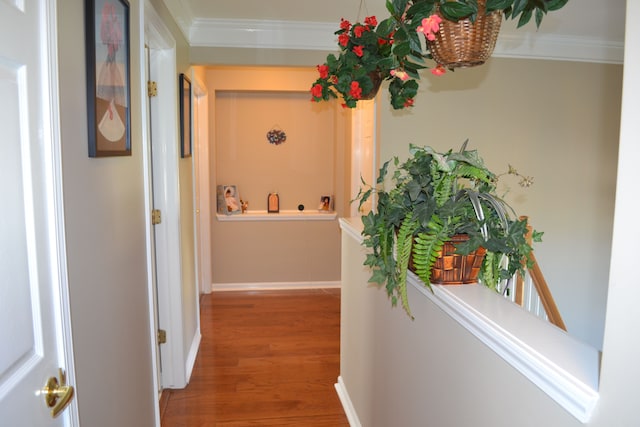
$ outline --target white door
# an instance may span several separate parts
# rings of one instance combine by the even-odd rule
[[[74,400],[54,418],[45,402],[45,394],[41,391],[49,377],[58,376],[58,369],[65,371],[68,383],[73,384],[74,376],[70,336],[61,183],[60,140],[58,134],[58,117],[56,89],[55,30],[55,1],[47,0],[0,0],[0,131],[0,198],[3,208],[0,218],[0,425],[15,427],[68,426],[77,425],[77,407]],[[71,388],[60,389],[59,403],[72,395]]]

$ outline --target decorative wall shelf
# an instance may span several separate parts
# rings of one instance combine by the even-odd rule
[[[323,212],[316,210],[303,211],[291,210],[282,210],[277,213],[269,213],[265,210],[250,210],[242,214],[228,215],[216,214],[217,220],[223,222],[227,221],[231,222],[242,221],[331,221],[337,219],[337,214],[335,211],[327,212]]]

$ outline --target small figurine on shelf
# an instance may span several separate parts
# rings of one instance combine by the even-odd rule
[[[279,196],[277,192],[273,192],[275,193],[269,193],[268,198],[268,210],[267,208],[268,213],[278,213],[279,211]]]
[[[248,201],[244,201],[241,199],[240,198],[241,206],[241,210],[243,214],[246,213],[246,212],[248,208]]]

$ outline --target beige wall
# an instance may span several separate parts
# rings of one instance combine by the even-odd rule
[[[346,147],[345,128],[350,116],[337,109],[335,103],[311,104],[308,89],[318,73],[312,68],[226,68],[207,68],[206,80],[209,93],[210,135],[210,186],[213,194],[217,185],[237,185],[240,198],[249,202],[249,210],[266,211],[268,192],[279,192],[281,210],[295,210],[302,203],[307,211],[317,211],[322,195],[334,195],[337,214],[342,215],[346,208],[344,178],[348,171],[349,156]],[[212,284],[282,282],[334,282],[339,280],[340,254],[338,221],[304,221],[222,222],[214,217],[212,223]],[[283,130],[288,137],[285,143],[276,146],[267,141],[266,134],[271,129]],[[212,194],[212,212],[216,212],[216,197]]]
[[[336,145],[334,115],[331,108],[312,108],[308,93],[218,91],[216,95],[216,108],[213,123],[216,145],[215,181],[220,185],[236,184],[241,198],[250,202],[249,210],[267,210],[267,193],[278,192],[281,210],[296,210],[299,204],[304,204],[306,211],[317,210],[322,195],[333,195],[335,186],[335,160]],[[277,146],[267,142],[266,133],[273,128],[286,132],[287,141]]]
[[[527,215],[535,228],[544,232],[543,242],[534,247],[538,261],[571,334],[597,348],[602,348],[616,178],[620,109],[622,66],[571,62],[494,59],[482,67],[460,70],[437,78],[425,73],[415,108],[409,112],[395,112],[384,104],[380,124],[381,161],[393,156],[408,157],[408,143],[433,146],[440,150],[456,149],[469,137],[469,148],[476,148],[493,171],[506,171],[510,163],[523,174],[534,176],[534,186],[520,189],[514,176],[501,178],[501,188],[519,215]],[[388,103],[388,93],[383,93],[382,102]]]
[[[140,45],[137,22],[140,18],[138,0],[130,0],[131,40],[131,95],[132,155],[127,157],[89,158],[87,144],[85,55],[84,0],[57,1],[59,68],[59,86],[66,240],[72,327],[80,425],[97,427],[118,425],[127,426],[154,426],[154,396],[150,333],[147,277],[145,201],[143,183],[143,149],[141,139],[140,55],[136,47]]]

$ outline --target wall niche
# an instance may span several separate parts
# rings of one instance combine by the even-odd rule
[[[231,215],[212,215],[212,289],[339,286],[340,277],[340,232],[337,220],[349,207],[349,153],[347,131],[351,115],[340,108],[338,103],[312,103],[309,91],[310,83],[316,79],[317,71],[313,68],[207,67],[206,77],[209,94],[210,166],[210,187],[215,194],[216,185],[236,185],[239,197],[248,203],[248,213]],[[277,192],[280,200],[280,214],[267,214],[267,199],[270,192]],[[335,212],[326,216],[318,210],[323,195],[333,196]],[[267,136],[270,131],[283,132],[287,139],[281,143],[272,143]],[[306,216],[303,220],[290,216],[298,212],[298,205],[304,205]],[[216,212],[216,196],[212,194],[211,211]],[[279,221],[273,221],[274,216],[280,216]]]

